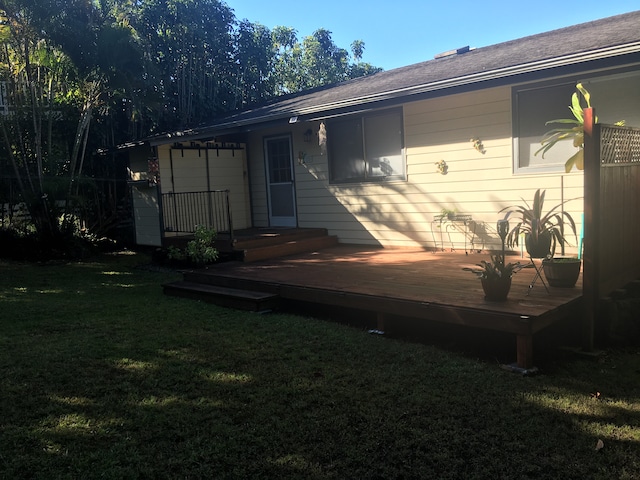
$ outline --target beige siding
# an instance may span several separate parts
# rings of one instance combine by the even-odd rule
[[[149,187],[143,184],[131,186],[134,213],[136,244],[150,246],[161,246],[161,239],[159,209],[157,198],[157,191],[156,187]]]
[[[582,209],[582,174],[513,175],[511,127],[511,91],[508,86],[483,91],[456,95],[406,104],[403,108],[407,181],[390,182],[382,184],[351,184],[333,185],[329,183],[327,155],[320,151],[316,134],[311,143],[303,143],[303,132],[310,127],[317,134],[319,121],[292,126],[293,152],[305,151],[305,165],[295,164],[295,176],[299,227],[326,227],[344,243],[359,243],[389,246],[440,246],[444,234],[445,248],[463,249],[466,242],[478,249],[497,248],[500,242],[494,230],[502,208],[521,202],[521,196],[529,202],[537,188],[547,189],[547,205],[552,206],[564,199],[581,198],[566,205],[576,221],[580,221]],[[266,225],[268,221],[262,146],[263,135],[289,133],[283,120],[283,128],[252,135],[250,142],[250,167],[254,217],[257,225]],[[454,209],[459,213],[472,215],[473,219],[466,230],[463,224],[440,226],[432,220],[443,208]],[[484,155],[473,148],[472,137],[481,139],[486,151]],[[448,175],[440,175],[435,164],[443,159],[448,165]]]
[[[269,225],[268,207],[266,181],[266,174],[264,160],[264,151],[262,142],[263,138],[261,135],[251,135],[247,150],[248,155],[250,183],[252,204],[253,225],[257,227],[265,227]]]
[[[249,196],[249,188],[247,180],[246,150],[243,145],[238,149],[197,148],[183,149],[161,146],[158,151],[161,186],[163,193],[199,192],[209,190],[230,190],[230,202],[234,229],[251,227]]]

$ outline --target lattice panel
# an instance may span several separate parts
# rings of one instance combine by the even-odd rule
[[[640,164],[640,129],[631,127],[608,125],[601,125],[601,164],[605,165],[612,164],[618,165],[621,164]]]

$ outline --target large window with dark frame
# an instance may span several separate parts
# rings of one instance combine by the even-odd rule
[[[379,182],[387,180],[406,180],[406,171],[404,151],[402,109],[392,109],[361,115],[355,115],[338,118],[327,123],[327,141],[329,156],[330,180],[335,183],[348,182]]]
[[[541,153],[535,154],[541,147],[541,140],[546,132],[555,127],[545,124],[550,120],[572,117],[568,107],[577,82],[568,81],[563,83],[537,85],[514,89],[514,116],[513,120],[514,134],[514,169],[516,173],[554,172],[563,170],[565,161],[572,156],[576,150],[571,141],[559,143],[547,152],[543,158]]]
[[[573,118],[569,108],[576,83],[581,82],[589,92],[599,123],[612,124],[623,119],[630,126],[640,126],[640,70],[605,75],[601,74],[585,78],[577,78],[513,87],[513,106],[514,173],[541,173],[564,172],[564,162],[577,151],[571,140],[562,141],[547,152],[543,158],[541,153],[534,155],[541,148],[541,140],[546,132],[557,127],[565,127],[569,125],[545,124],[551,120]]]

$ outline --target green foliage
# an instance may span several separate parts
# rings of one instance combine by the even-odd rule
[[[583,112],[584,108],[591,108],[590,95],[580,82],[578,83],[571,99],[571,104],[569,108],[573,116],[573,119],[557,119],[546,122],[546,125],[555,123],[568,126],[563,128],[559,127],[551,130],[545,133],[541,142],[542,146],[535,154],[542,153],[542,157],[560,141],[567,140],[573,140],[573,146],[580,149],[565,162],[565,172],[568,173],[572,170],[574,166],[579,170],[584,170],[584,116]],[[618,121],[615,125],[624,125],[625,121]]]
[[[187,257],[199,265],[214,262],[218,257],[218,252],[213,245],[216,237],[216,233],[215,229],[208,229],[202,225],[198,225],[194,234],[195,239],[187,243],[186,252]]]
[[[278,94],[286,94],[330,84],[379,72],[381,69],[360,61],[365,49],[365,43],[361,40],[354,41],[351,46],[353,62],[351,64],[349,53],[344,49],[336,45],[331,36],[331,32],[325,29],[319,29],[299,42],[294,28],[284,27],[276,27],[272,32],[273,43],[276,54],[273,62],[276,79],[276,90]]]
[[[568,243],[565,236],[563,227],[566,222],[570,227],[575,237],[577,235],[575,222],[569,212],[560,209],[561,207],[571,200],[566,200],[554,206],[548,211],[544,211],[544,203],[546,191],[537,189],[535,193],[532,205],[522,198],[523,205],[514,205],[506,207],[500,210],[500,213],[507,211],[504,220],[508,220],[512,214],[519,217],[519,221],[511,230],[508,234],[506,241],[507,245],[511,247],[519,245],[519,238],[521,233],[530,235],[535,243],[542,234],[549,233],[552,238],[552,248],[551,252],[555,251],[556,245]]]
[[[0,229],[0,258],[28,261],[75,260],[91,257],[102,251],[112,250],[116,243],[103,237],[99,237],[81,227],[80,219],[73,215],[63,215],[55,219],[52,227],[53,235],[48,230],[44,235],[42,230],[37,230],[31,222],[22,220],[13,221]]]
[[[523,266],[518,262],[514,263],[505,263],[505,259],[503,255],[499,254],[492,254],[490,257],[490,261],[482,261],[476,265],[482,268],[478,269],[471,269],[473,273],[477,274],[479,278],[492,279],[508,278],[519,271]]]
[[[199,266],[215,262],[218,258],[218,251],[213,245],[216,237],[216,233],[215,229],[210,229],[198,224],[194,233],[194,239],[188,242],[186,248],[181,249],[171,245],[168,249],[168,259],[180,261],[187,260]]]
[[[370,73],[374,70],[359,62],[365,47],[362,41],[354,42],[353,50],[358,70],[351,70],[348,53],[334,44],[328,31],[322,29],[300,43],[293,28],[278,27],[272,31],[258,23],[237,20],[227,4],[218,0],[182,0],[121,2],[110,0],[97,2],[60,0],[13,0],[0,3],[0,37],[4,40],[0,53],[0,68],[11,115],[0,115],[0,169],[3,174],[0,197],[13,196],[7,201],[27,205],[34,226],[43,237],[56,238],[56,213],[50,207],[58,202],[65,206],[65,214],[77,213],[70,208],[81,205],[85,212],[92,206],[94,217],[87,223],[101,231],[115,222],[125,200],[122,187],[119,193],[110,185],[88,193],[80,187],[81,179],[91,177],[107,181],[123,179],[125,171],[115,154],[107,161],[90,158],[90,153],[160,132],[176,130],[199,124],[228,111],[267,101],[277,95]],[[46,185],[57,180],[61,183],[54,196]],[[212,258],[212,252],[195,251],[198,260]]]

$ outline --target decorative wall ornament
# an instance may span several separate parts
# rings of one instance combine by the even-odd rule
[[[439,160],[441,161],[435,163],[438,173],[445,175],[448,173],[448,167],[447,163],[443,160]]]
[[[486,151],[481,140],[478,138],[471,138],[470,140],[473,144],[474,149],[475,149],[480,153],[485,155]]]
[[[321,122],[319,128],[318,134],[319,140],[319,145],[321,149],[321,153],[323,154],[327,153],[326,152],[327,134],[326,129],[324,122]]]
[[[302,151],[299,151],[297,160],[299,165],[305,165],[306,163],[305,161],[306,157],[306,153]]]

